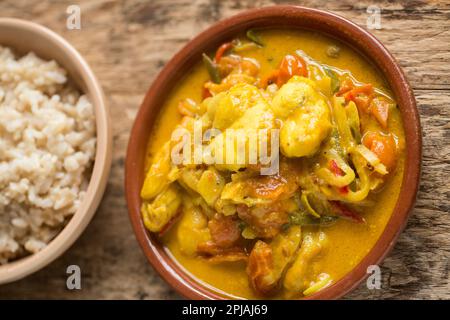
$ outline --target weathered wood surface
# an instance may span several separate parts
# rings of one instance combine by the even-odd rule
[[[21,281],[0,287],[0,298],[84,298],[166,299],[180,296],[158,277],[146,260],[136,242],[128,220],[123,183],[124,158],[129,132],[135,115],[144,94],[157,73],[173,54],[193,36],[218,20],[249,8],[264,6],[285,1],[238,0],[114,1],[110,0],[80,1],[82,17],[82,30],[66,30],[66,9],[73,1],[12,0],[0,2],[0,15],[28,19],[44,24],[61,34],[73,44],[89,62],[102,84],[111,109],[114,127],[114,160],[110,179],[104,199],[94,219],[82,236],[70,250],[47,268]],[[376,3],[381,9],[381,30],[371,30],[396,57],[404,69],[415,91],[422,121],[424,142],[422,183],[416,207],[406,228],[393,251],[382,265],[383,281],[382,290],[368,290],[364,284],[346,297],[351,299],[378,298],[411,299],[450,298],[449,269],[450,239],[450,144],[450,63],[450,1],[317,1],[309,0],[296,2],[303,5],[333,11],[365,27],[367,18],[366,7]],[[82,272],[82,291],[68,291],[66,287],[66,267],[71,264],[80,265]]]

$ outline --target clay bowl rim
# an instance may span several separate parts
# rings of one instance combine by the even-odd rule
[[[64,253],[78,239],[93,217],[102,199],[108,180],[112,156],[112,130],[109,112],[101,86],[90,67],[78,51],[66,40],[55,32],[37,23],[15,18],[0,18],[0,28],[5,28],[16,33],[16,38],[20,35],[25,35],[34,42],[25,42],[18,39],[1,44],[11,46],[11,42],[20,42],[20,47],[27,50],[19,50],[20,54],[26,51],[34,51],[39,56],[44,53],[44,59],[53,58],[70,73],[70,77],[76,84],[80,88],[84,87],[85,93],[89,95],[95,110],[97,144],[94,165],[85,196],[79,208],[59,234],[43,249],[36,253],[0,266],[0,285],[19,280],[45,267]],[[55,50],[50,53],[50,49],[34,50],[41,48],[45,44]]]
[[[406,157],[404,177],[399,197],[393,213],[380,237],[369,253],[345,276],[329,287],[304,299],[337,299],[351,291],[367,277],[367,266],[372,265],[379,265],[392,249],[399,235],[406,225],[410,212],[414,205],[420,179],[421,159],[421,133],[420,120],[413,93],[404,74],[395,60],[382,43],[371,34],[349,20],[330,12],[297,6],[281,5],[248,10],[218,22],[189,41],[165,66],[154,81],[147,93],[137,115],[130,137],[126,158],[125,185],[129,216],[137,239],[148,260],[157,272],[177,291],[184,296],[191,299],[229,299],[230,295],[216,291],[194,279],[175,261],[171,257],[154,235],[148,233],[142,222],[140,212],[141,201],[139,195],[144,176],[145,151],[153,122],[170,90],[190,67],[199,60],[202,52],[208,52],[236,34],[249,28],[260,27],[292,27],[318,31],[344,42],[374,63],[389,84],[397,100],[404,124],[406,141]]]

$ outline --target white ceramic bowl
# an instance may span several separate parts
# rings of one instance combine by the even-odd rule
[[[0,284],[11,282],[22,278],[44,267],[54,260],[67,250],[81,234],[92,218],[102,198],[107,182],[111,164],[112,152],[112,135],[109,114],[101,87],[89,66],[81,56],[69,43],[56,33],[40,25],[23,20],[7,18],[0,18],[0,45],[7,46],[13,49],[21,55],[31,51],[35,52],[39,57],[49,60],[53,59],[68,71],[70,77],[81,90],[88,95],[95,109],[97,132],[97,145],[94,168],[85,197],[78,210],[65,227],[45,248],[37,253],[4,265],[0,265]]]

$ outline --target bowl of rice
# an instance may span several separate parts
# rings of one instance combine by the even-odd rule
[[[70,247],[90,222],[102,198],[106,185],[111,164],[112,146],[112,136],[108,111],[106,107],[102,90],[95,76],[83,58],[66,40],[47,28],[24,20],[0,18],[0,284],[18,280],[46,266]]]

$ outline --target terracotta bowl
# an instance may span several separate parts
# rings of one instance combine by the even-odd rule
[[[40,25],[19,19],[0,18],[0,45],[9,47],[19,54],[25,54],[32,51],[42,58],[49,60],[53,59],[68,71],[70,77],[81,90],[88,95],[95,109],[97,132],[97,147],[94,167],[86,195],[78,210],[65,227],[45,248],[37,253],[4,265],[0,265],[0,284],[14,281],[24,277],[44,267],[57,258],[72,245],[89,223],[99,205],[105,189],[111,164],[112,146],[112,136],[109,112],[105,105],[105,99],[99,83],[87,63],[75,49],[64,39],[52,31]]]
[[[308,299],[332,299],[341,297],[356,287],[366,276],[366,270],[369,265],[380,264],[393,247],[397,238],[405,226],[416,197],[419,182],[421,159],[421,131],[418,113],[413,93],[402,71],[388,50],[371,34],[350,21],[329,12],[294,6],[274,6],[258,9],[250,10],[219,22],[197,36],[176,54],[161,72],[147,93],[137,116],[130,138],[126,162],[126,193],[130,218],[137,238],[146,256],[155,269],[170,285],[187,298],[198,299],[223,299],[227,298],[197,282],[171,259],[163,247],[154,236],[147,232],[141,219],[140,210],[141,202],[139,194],[144,178],[144,164],[147,144],[154,120],[170,91],[179,80],[200,58],[202,53],[213,49],[225,41],[250,28],[261,27],[283,27],[308,29],[321,32],[348,44],[375,64],[388,81],[399,105],[405,126],[407,161],[402,187],[395,209],[384,231],[373,248],[361,262],[348,274],[331,286],[307,298]]]

